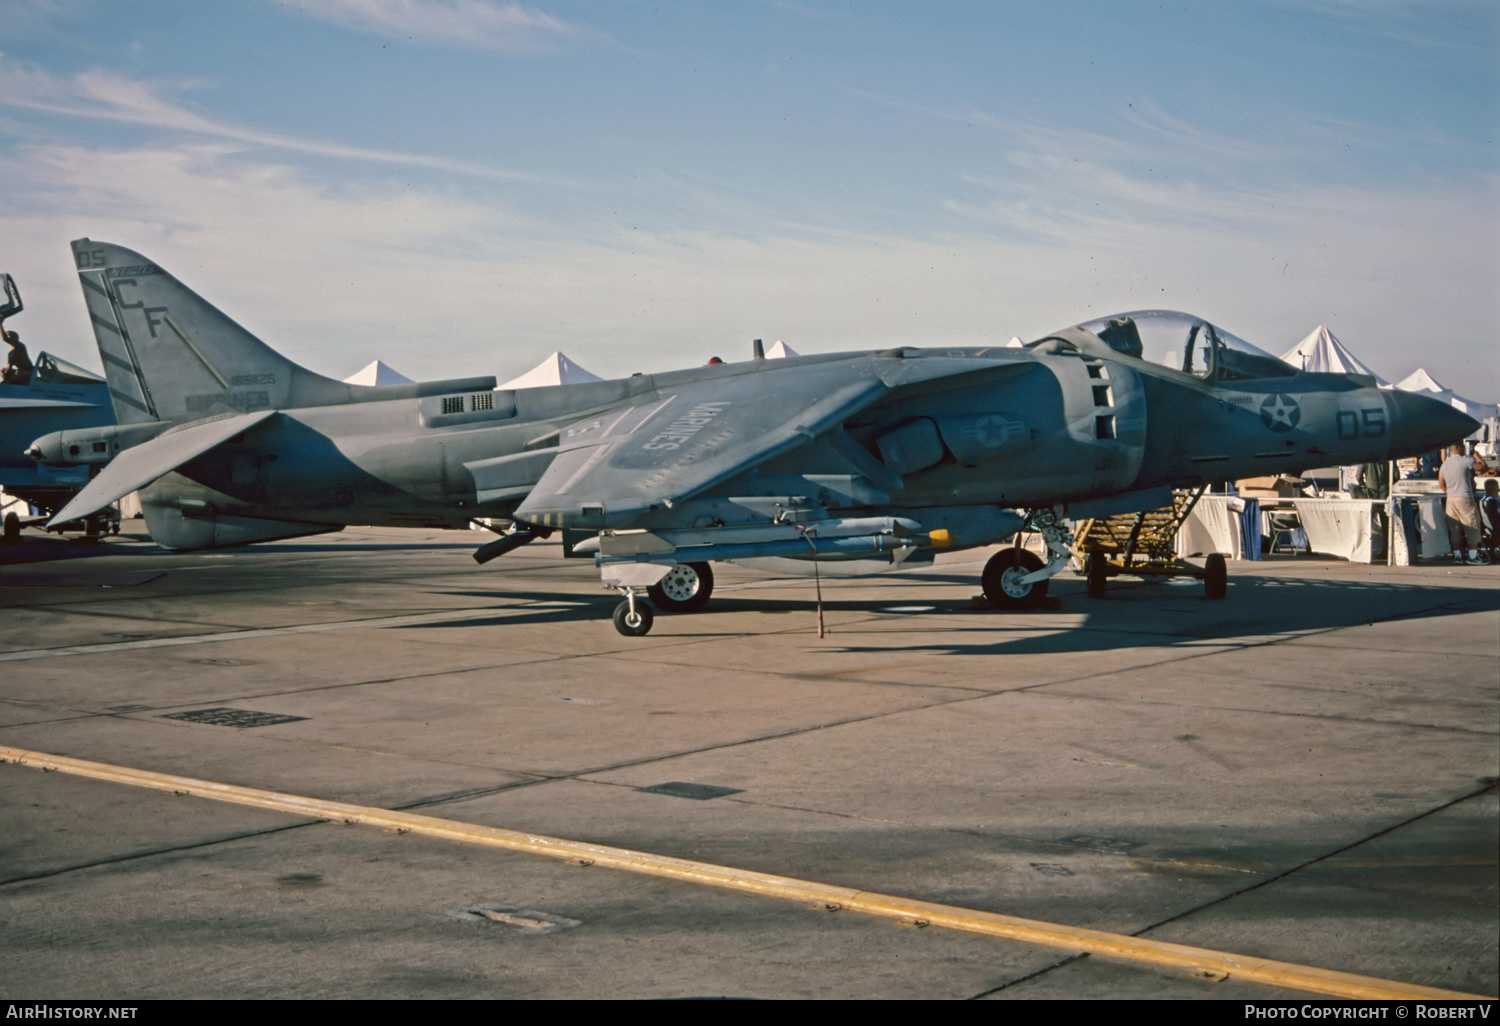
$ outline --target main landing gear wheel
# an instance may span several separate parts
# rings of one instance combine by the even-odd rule
[[[1102,553],[1096,552],[1089,554],[1087,558],[1087,569],[1088,595],[1092,598],[1101,599],[1106,597],[1108,576],[1106,558]]]
[[[1215,553],[1208,556],[1205,564],[1204,577],[1205,596],[1210,599],[1222,599],[1226,597],[1227,591],[1227,567],[1225,557],[1221,554]]]
[[[614,611],[613,619],[616,630],[623,636],[644,636],[652,629],[654,616],[650,608],[642,601],[637,600],[632,611],[632,603],[628,600],[621,602]]]
[[[714,576],[707,562],[678,563],[656,584],[649,587],[646,592],[652,602],[664,613],[680,613],[695,612],[705,607],[709,600],[714,586]]]
[[[986,564],[981,579],[983,593],[992,606],[999,608],[1025,608],[1039,603],[1048,592],[1049,578],[1027,584],[1018,583],[1019,579],[1043,567],[1042,561],[1034,554],[1024,549],[1012,547],[998,552]]]

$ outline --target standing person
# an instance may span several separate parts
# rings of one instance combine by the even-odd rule
[[[1465,455],[1463,444],[1450,445],[1448,458],[1442,463],[1438,477],[1441,489],[1445,495],[1445,514],[1448,521],[1450,540],[1456,564],[1480,565],[1479,545],[1481,536],[1478,505],[1476,499],[1474,476],[1476,471],[1488,469],[1487,464],[1476,454],[1472,456]],[[1467,561],[1463,551],[1467,540]]]
[[[1500,484],[1494,476],[1485,479],[1484,495],[1480,497],[1481,520],[1485,523],[1489,544],[1487,555],[1492,564],[1497,560],[1497,545],[1500,545]]]

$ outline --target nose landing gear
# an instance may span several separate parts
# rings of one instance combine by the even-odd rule
[[[1026,549],[1011,547],[1000,551],[987,562],[981,576],[982,589],[986,599],[995,608],[1023,608],[1039,603],[1047,593],[1049,585],[1048,579],[1031,582],[1024,581],[1031,574],[1043,568],[1042,560]]]
[[[1041,603],[1048,591],[1048,582],[1066,565],[1072,554],[1073,535],[1066,522],[1050,509],[1031,513],[1026,524],[1041,533],[1051,557],[1046,565],[1034,554],[1017,546],[1005,549],[990,558],[984,569],[981,580],[984,596],[993,607],[1004,609],[1026,608]]]

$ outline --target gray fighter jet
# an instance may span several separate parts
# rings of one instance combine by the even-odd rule
[[[936,552],[999,544],[1027,527],[1047,539],[1048,563],[1015,546],[990,559],[981,578],[985,595],[1000,607],[1035,603],[1069,557],[1069,520],[1168,506],[1171,488],[1317,466],[1380,461],[1425,452],[1470,433],[1475,422],[1446,405],[1412,393],[1380,390],[1372,378],[1301,372],[1197,317],[1148,310],[1068,327],[1021,348],[904,348],[711,365],[620,380],[498,391],[493,377],[362,388],[319,376],[278,354],[148,259],[125,248],[83,239],[72,247],[120,424],[38,438],[30,452],[40,463],[98,463],[100,472],[58,518],[77,518],[137,489],[151,535],[168,549],[203,549],[331,531],[348,524],[458,528],[477,518],[498,518],[514,526],[475,554],[481,562],[559,529],[588,535],[573,550],[594,556],[604,583],[625,593],[614,620],[622,634],[646,634],[656,608],[673,612],[701,608],[710,594],[714,561],[866,572],[928,563]]]
[[[105,379],[42,351],[33,361],[18,333],[3,326],[5,321],[25,309],[12,275],[0,273],[0,336],[8,346],[0,379],[0,486],[6,494],[46,513],[43,517],[21,516],[22,505],[4,513],[4,541],[18,542],[22,524],[40,524],[70,501],[88,481],[88,467],[40,465],[26,457],[26,445],[40,433],[110,425],[115,423]],[[110,522],[117,524],[116,511],[110,509],[88,519],[85,529],[94,536]]]

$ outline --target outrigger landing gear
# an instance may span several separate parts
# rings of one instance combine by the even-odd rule
[[[613,620],[616,630],[624,636],[645,636],[651,629],[654,622],[654,616],[650,607],[645,601],[638,601],[638,588],[628,587],[623,589],[627,599],[617,606],[613,615]]]
[[[624,636],[637,637],[646,635],[653,627],[654,613],[644,596],[661,583],[678,565],[643,562],[620,562],[604,563],[600,570],[604,587],[619,590],[626,599],[615,608],[613,621],[617,631]]]
[[[1041,603],[1048,590],[1048,583],[1068,562],[1072,554],[1072,533],[1066,523],[1051,509],[1033,512],[1029,515],[1026,527],[1041,532],[1051,557],[1045,567],[1040,558],[1017,545],[1000,551],[987,562],[981,578],[983,593],[993,607],[1014,609],[1029,607]]]

